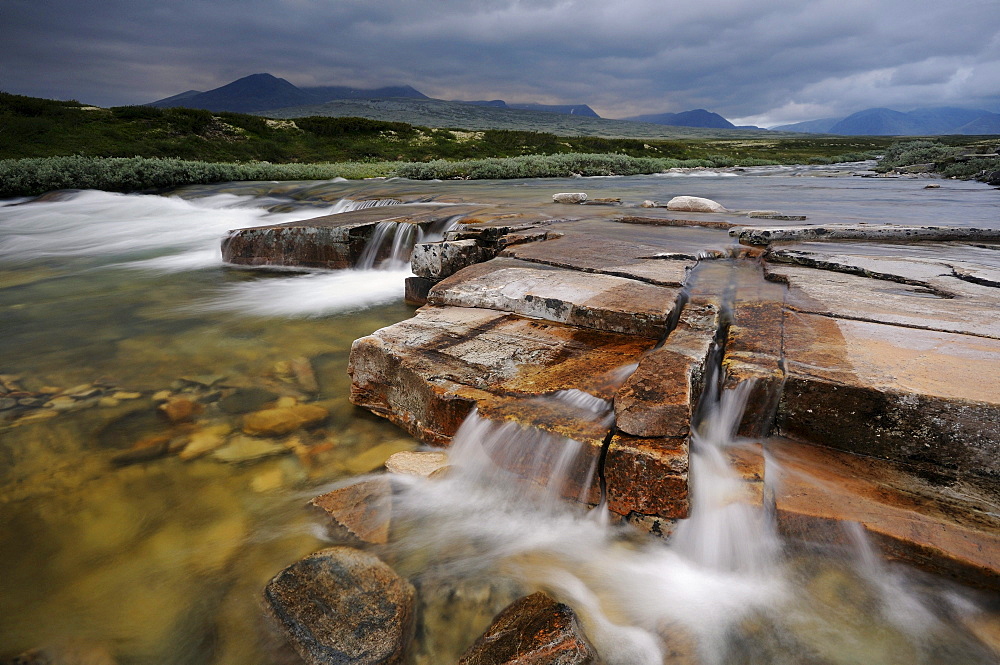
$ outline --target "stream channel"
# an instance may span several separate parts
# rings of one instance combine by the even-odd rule
[[[706,196],[736,210],[764,209],[809,216],[809,221],[999,226],[996,193],[981,184],[942,180],[863,178],[850,175],[854,167],[774,168],[613,178],[461,182],[386,180],[303,183],[243,183],[183,188],[166,195],[121,195],[89,190],[0,203],[0,374],[35,401],[60,391],[76,392],[72,406],[58,410],[30,402],[0,411],[0,663],[32,649],[43,649],[48,662],[75,664],[273,664],[297,661],[263,617],[261,589],[281,568],[329,543],[320,518],[303,507],[310,498],[352,477],[375,472],[392,453],[421,447],[400,429],[348,403],[347,357],[353,340],[413,314],[402,298],[406,263],[334,272],[263,271],[222,265],[219,242],[229,229],[301,220],[354,208],[354,201],[382,198],[472,203],[545,204],[555,192],[579,191],[636,204],[681,195]],[[524,592],[544,586],[574,606],[609,663],[669,662],[826,663],[988,663],[997,657],[968,630],[970,620],[997,627],[998,599],[880,561],[858,535],[853,547],[819,556],[778,540],[762,514],[741,514],[726,500],[711,514],[695,514],[668,546],[560,501],[511,490],[512,484],[471,462],[477,454],[457,445],[454,453],[479,471],[449,480],[433,491],[414,486],[401,515],[407,530],[395,553],[401,573],[419,578],[422,592],[438,591],[443,601],[428,600],[412,662],[453,663],[503,606]],[[286,395],[329,409],[329,421],[275,450],[228,446],[229,453],[137,459],[123,454],[139,442],[184,436],[184,424],[171,424],[158,413],[154,395],[160,391],[198,396],[214,430],[228,437],[243,413]],[[727,442],[739,395],[726,395],[701,450]],[[462,430],[466,440],[507,439],[472,421]],[[650,636],[664,630],[680,636],[665,648]],[[305,360],[316,384],[295,371]],[[731,244],[726,234],[715,232],[713,243]]]

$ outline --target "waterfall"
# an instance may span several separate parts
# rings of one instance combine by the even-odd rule
[[[418,225],[405,222],[383,221],[377,223],[357,260],[355,267],[360,270],[371,270],[377,268],[387,270],[401,270],[406,267],[414,244],[421,241],[423,237],[423,232]]]

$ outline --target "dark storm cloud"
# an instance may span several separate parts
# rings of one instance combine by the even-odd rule
[[[107,105],[144,102],[191,89],[207,90],[253,72],[269,72],[300,85],[342,84],[368,87],[407,83],[434,97],[589,104],[606,117],[706,107],[732,119],[764,125],[841,114],[872,106],[912,107],[943,104],[979,106],[1000,112],[1000,12],[994,0],[957,0],[950,3],[922,0],[769,0],[632,1],[580,0],[519,2],[515,0],[272,0],[158,1],[4,0],[0,7],[4,36],[0,43],[0,87],[6,91]]]

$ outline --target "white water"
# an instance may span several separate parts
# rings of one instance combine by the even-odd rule
[[[392,199],[356,201],[344,198],[327,207],[274,215],[263,209],[261,198],[220,194],[189,200],[173,197],[116,194],[98,191],[82,191],[61,200],[0,207],[0,265],[17,266],[40,261],[65,269],[122,268],[152,276],[222,267],[221,240],[229,230],[298,221],[307,218],[399,203]],[[402,298],[404,278],[410,273],[405,259],[413,242],[419,241],[420,229],[410,225],[396,233],[397,224],[387,223],[390,229],[372,242],[369,261],[361,269],[278,276],[281,271],[258,271],[255,279],[220,287],[186,310],[222,311],[255,316],[294,317],[316,317],[355,311],[397,301]],[[393,242],[389,258],[374,271],[374,258],[385,240]]]

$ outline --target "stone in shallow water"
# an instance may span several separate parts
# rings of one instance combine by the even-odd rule
[[[266,389],[254,387],[250,388],[239,388],[233,393],[219,400],[218,405],[221,410],[227,413],[246,413],[257,410],[278,398],[277,394]]]
[[[272,440],[239,435],[232,438],[226,445],[211,452],[212,459],[230,463],[244,463],[288,452],[288,449],[283,443]]]
[[[392,504],[392,487],[388,477],[381,476],[366,480],[360,481],[313,498],[309,503],[327,514],[333,521],[335,525],[339,525],[364,542],[382,545],[388,541]]]
[[[270,610],[292,645],[304,660],[311,665],[393,665],[402,662],[413,633],[415,588],[374,555],[348,547],[333,547],[315,553],[286,568],[267,584],[264,595]]]
[[[557,193],[552,196],[553,202],[565,204],[575,204],[585,202],[588,198],[588,194],[581,192],[576,193]]]
[[[250,435],[271,436],[286,434],[300,428],[308,427],[321,423],[329,417],[328,409],[312,404],[300,404],[292,406],[262,410],[249,414],[244,418],[243,431]]]
[[[713,200],[701,197],[687,196],[678,196],[672,198],[667,204],[667,209],[673,211],[718,213],[727,212],[725,207]]]
[[[459,665],[584,665],[600,662],[597,653],[584,634],[572,609],[566,605],[555,601],[543,593],[537,592],[515,602],[500,613],[489,628],[466,652],[459,661]]]
[[[392,455],[385,463],[386,468],[391,473],[424,477],[430,477],[436,472],[444,468],[448,463],[448,455],[442,452],[426,451],[402,451]]]

